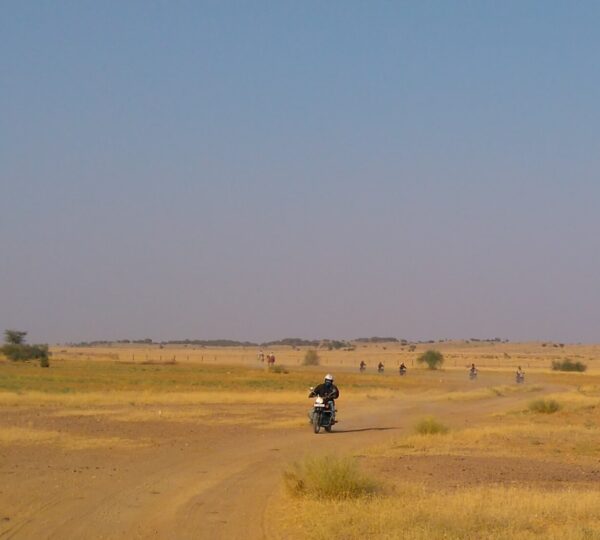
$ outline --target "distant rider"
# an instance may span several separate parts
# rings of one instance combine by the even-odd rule
[[[378,372],[382,373],[384,370],[384,366],[383,362],[380,362],[378,365]]]
[[[360,362],[360,368],[359,366],[360,371],[364,371],[366,368],[366,363],[364,360]]]
[[[407,369],[404,363],[402,362],[399,368],[399,371],[401,375],[405,374],[407,370]]]
[[[334,400],[339,398],[339,389],[334,383],[334,378],[331,374],[327,374],[324,379],[324,382],[313,389],[308,396],[310,398],[317,396],[322,397],[327,402],[331,403],[332,413],[332,424],[336,423],[336,413],[335,402]]]

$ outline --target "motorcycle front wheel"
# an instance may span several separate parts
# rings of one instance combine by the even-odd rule
[[[321,424],[321,416],[320,414],[315,412],[313,415],[313,429],[315,434],[317,434],[320,432]]]

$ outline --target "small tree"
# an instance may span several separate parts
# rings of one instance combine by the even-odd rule
[[[13,361],[26,361],[36,359],[40,361],[40,367],[49,367],[49,357],[51,353],[49,352],[48,345],[44,344],[29,345],[25,343],[25,338],[27,332],[12,330],[5,330],[5,345],[0,350],[6,357]]]
[[[444,360],[443,355],[438,351],[432,350],[428,350],[417,358],[417,362],[421,364],[425,363],[428,367],[428,369],[435,370],[443,364]]]
[[[320,361],[319,355],[318,354],[316,350],[311,349],[306,352],[303,362],[303,365],[308,366],[315,366],[319,365]]]
[[[25,336],[26,336],[28,332],[7,329],[9,330],[5,330],[5,343],[11,345],[20,345],[24,344],[25,340]]]

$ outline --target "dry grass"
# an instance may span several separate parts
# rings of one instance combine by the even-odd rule
[[[448,431],[448,427],[441,422],[432,417],[421,419],[415,426],[414,429],[417,434],[424,435],[446,434]]]
[[[97,437],[81,436],[57,431],[16,427],[0,428],[0,445],[52,445],[71,450],[81,450],[97,448],[111,448],[115,447],[128,448],[137,448],[145,446],[150,443],[144,441],[128,439],[117,437]]]
[[[420,540],[443,539],[477,540],[487,538],[511,540],[546,539],[587,539],[600,537],[600,508],[597,490],[538,491],[534,489],[520,488],[488,487],[432,492],[417,485],[406,484],[394,495],[370,499],[330,501],[323,505],[323,499],[288,500],[287,518],[282,525],[299,537],[309,539],[322,538],[322,530],[314,523],[335,523],[328,532],[329,538],[348,540],[370,538]]]
[[[544,388],[540,385],[528,385],[518,386],[500,385],[490,387],[476,388],[472,390],[464,391],[455,391],[440,395],[438,399],[442,400],[457,401],[471,401],[508,396],[516,394],[539,392]]]
[[[443,437],[433,437],[426,435],[413,435],[397,439],[389,445],[372,448],[368,454],[391,457],[405,455],[443,455],[511,457],[521,455],[543,458],[560,458],[566,460],[585,458],[595,459],[600,457],[600,447],[597,443],[600,433],[599,428],[580,426],[551,426],[508,425],[504,426],[489,426],[451,431]]]
[[[533,539],[581,539],[600,538],[600,490],[568,481],[552,484],[552,462],[595,470],[600,457],[600,386],[592,382],[545,398],[551,403],[555,396],[563,407],[554,414],[538,414],[522,408],[481,418],[479,424],[460,429],[454,429],[443,436],[431,436],[425,423],[419,433],[396,438],[390,442],[359,453],[367,460],[376,457],[390,459],[406,456],[459,457],[512,459],[525,457],[532,462],[538,461],[538,469],[545,482],[532,486],[510,486],[494,483],[493,475],[481,475],[484,483],[474,487],[456,487],[456,479],[447,484],[431,484],[407,482],[403,476],[391,477],[387,466],[378,471],[389,481],[395,480],[393,487],[373,498],[357,501],[349,500],[325,502],[315,499],[289,499],[287,516],[293,516],[282,520],[281,527],[293,537],[317,538],[321,533],[311,525],[327,519],[335,523],[331,537],[348,540],[367,538],[422,540],[437,539],[478,539],[485,538],[518,540]],[[462,400],[449,400],[449,407],[459,407]],[[482,390],[491,398],[489,389],[473,390],[483,397]]]
[[[286,392],[247,392],[243,393],[235,392],[169,392],[171,393],[123,391],[121,392],[95,392],[64,394],[52,394],[37,392],[24,392],[19,394],[0,392],[0,406],[52,406],[88,408],[89,407],[131,405],[135,406],[160,405],[181,406],[219,404],[267,404],[298,403],[298,393]]]
[[[528,407],[530,411],[535,412],[546,414],[551,414],[556,412],[560,410],[561,406],[559,402],[553,399],[537,399],[529,403]]]
[[[338,500],[359,498],[374,494],[378,488],[378,483],[365,475],[360,471],[355,460],[348,458],[342,458],[334,456],[307,457],[302,461],[294,464],[292,468],[284,472],[284,483],[289,493],[295,496],[313,499]]]
[[[541,369],[550,370],[552,361],[563,361],[567,358],[588,364],[588,373],[600,373],[600,346],[567,344],[563,347],[553,346],[558,344],[548,343],[545,347],[540,342],[522,343],[499,343],[455,341],[431,344],[417,344],[414,352],[398,344],[357,344],[354,351],[318,349],[321,366],[358,368],[360,361],[365,360],[372,371],[379,361],[385,362],[386,371],[396,370],[400,361],[405,362],[410,371],[417,368],[416,358],[426,350],[433,347],[445,356],[445,369],[462,369],[473,362],[483,368],[515,369],[519,364],[526,370]],[[52,347],[53,359],[134,362],[163,362],[175,359],[177,363],[216,365],[230,364],[252,366],[263,366],[257,359],[258,348],[251,347],[215,348],[202,348],[191,346],[166,346],[162,349],[157,345],[120,345],[116,346],[76,348],[72,347]],[[264,352],[274,351],[278,363],[293,367],[301,364],[308,348],[294,350],[289,347],[275,347]]]

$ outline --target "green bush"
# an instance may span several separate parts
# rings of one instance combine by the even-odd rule
[[[538,399],[533,401],[529,403],[528,407],[530,411],[539,413],[550,414],[556,412],[560,410],[561,406],[556,400],[550,399],[546,400],[542,399]]]
[[[425,363],[428,367],[428,369],[435,370],[443,364],[444,360],[443,355],[438,351],[432,350],[428,350],[417,358],[417,362],[421,364]]]
[[[3,354],[12,361],[22,361],[47,359],[49,355],[48,346],[46,345],[26,345],[28,344],[21,345],[7,344],[2,347]]]
[[[330,456],[306,458],[303,462],[294,464],[293,469],[284,472],[283,478],[287,489],[292,495],[318,498],[325,500],[334,500],[357,498],[375,493],[378,488],[377,482],[361,473],[355,461],[349,458],[339,458]]]
[[[556,360],[552,362],[552,369],[558,371],[568,371],[583,372],[587,370],[587,365],[579,361],[574,362],[569,359],[564,359],[566,360],[560,361]]]
[[[310,350],[307,351],[303,360],[303,365],[308,366],[315,366],[319,365],[320,361],[320,359],[318,354],[316,350]]]
[[[49,352],[48,345],[44,344],[30,345],[25,343],[25,337],[28,332],[24,332],[13,330],[5,330],[5,345],[0,348],[0,351],[9,359],[13,361],[18,361],[39,360],[42,367],[49,367],[49,357],[51,353]]]
[[[444,434],[448,432],[448,427],[439,421],[432,417],[431,417],[420,420],[414,427],[416,433],[424,435],[437,434]]]

